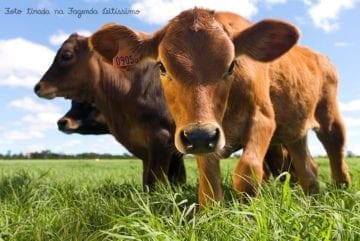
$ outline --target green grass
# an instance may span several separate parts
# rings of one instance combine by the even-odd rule
[[[225,200],[222,204],[212,206],[202,212],[197,212],[197,172],[196,163],[192,160],[186,160],[188,182],[185,186],[172,188],[165,186],[159,186],[156,192],[150,194],[142,191],[141,180],[141,162],[137,160],[102,160],[98,162],[93,160],[73,161],[66,160],[50,161],[34,160],[0,161],[0,240],[114,240],[255,240],[360,240],[360,158],[349,159],[348,163],[353,179],[353,185],[348,190],[337,190],[331,185],[327,158],[316,159],[320,167],[321,193],[312,197],[305,196],[297,185],[291,185],[286,181],[282,183],[273,179],[263,185],[259,196],[246,205],[240,203],[231,189],[231,173],[236,161],[232,159],[222,160],[222,166]]]

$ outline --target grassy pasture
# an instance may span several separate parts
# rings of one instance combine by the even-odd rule
[[[239,203],[231,188],[231,174],[236,161],[232,159],[223,160],[221,164],[225,199],[222,204],[212,206],[202,212],[197,212],[197,172],[196,163],[191,159],[186,159],[187,177],[188,183],[182,187],[159,186],[156,192],[149,194],[142,191],[141,182],[141,162],[137,160],[34,160],[0,161],[0,241],[11,240],[166,240],[304,240],[360,240],[360,158],[347,159],[353,179],[353,186],[346,190],[337,190],[330,183],[328,160],[324,158],[317,158],[320,168],[321,193],[312,197],[305,197],[297,185],[291,187],[287,181],[283,183],[273,179],[263,185],[260,196],[253,199],[247,206]]]

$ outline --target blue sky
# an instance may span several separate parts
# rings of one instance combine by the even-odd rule
[[[50,65],[57,49],[70,33],[78,32],[87,36],[108,22],[117,22],[145,32],[152,32],[158,30],[172,17],[176,15],[182,10],[196,6],[203,6],[217,10],[233,11],[248,18],[254,22],[266,18],[279,18],[295,24],[301,31],[300,43],[328,56],[336,66],[340,76],[339,99],[341,109],[347,128],[347,150],[360,154],[360,82],[359,78],[360,48],[360,0],[229,0],[225,1],[213,0],[128,0],[122,1],[100,0],[60,1],[48,0],[31,0],[27,1],[4,0],[0,2],[0,124],[0,153],[5,153],[9,150],[13,153],[47,150],[67,153],[94,152],[119,154],[127,151],[109,135],[97,136],[66,135],[58,131],[56,122],[68,109],[70,105],[69,101],[58,98],[50,101],[38,98],[33,92],[33,87]],[[140,10],[138,15],[102,14],[103,8],[111,8]],[[313,155],[324,154],[324,150],[313,134],[310,134],[310,149]],[[96,9],[99,14],[77,16],[76,14],[68,14],[70,7],[75,10]],[[27,8],[49,10],[50,14],[46,15],[27,14]],[[21,15],[6,14],[7,8],[22,10]],[[55,9],[64,11],[63,15],[54,14]]]

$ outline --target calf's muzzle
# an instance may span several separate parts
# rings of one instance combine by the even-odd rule
[[[74,131],[79,128],[79,124],[65,117],[64,117],[57,121],[58,129],[61,131],[66,133],[70,133]]]
[[[35,85],[34,90],[35,93],[38,93],[41,88],[41,85],[39,83]]]
[[[179,132],[180,137],[179,139],[184,150],[189,154],[204,154],[213,152],[217,150],[221,133],[220,128],[218,125],[211,123],[207,124],[192,124],[188,125]]]

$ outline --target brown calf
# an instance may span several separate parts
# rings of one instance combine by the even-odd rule
[[[141,39],[129,28],[118,25],[106,26],[94,34],[90,40],[92,47],[110,62],[116,56],[130,55],[139,60],[148,57],[157,59],[161,72],[161,80],[168,106],[176,124],[175,145],[181,152],[196,154],[200,174],[199,203],[204,206],[210,199],[222,200],[220,181],[219,158],[227,156],[235,150],[242,147],[243,153],[238,163],[233,176],[234,189],[238,192],[253,195],[257,194],[257,187],[263,179],[263,160],[269,145],[283,144],[289,152],[301,186],[306,193],[318,192],[318,179],[311,169],[312,158],[309,153],[307,145],[307,132],[313,128],[328,153],[333,179],[336,184],[350,184],[350,178],[344,158],[345,129],[339,111],[336,99],[338,78],[334,68],[325,57],[306,48],[295,45],[299,35],[298,30],[290,24],[276,20],[264,20],[254,24],[235,14],[217,12],[195,8],[181,13],[160,30],[150,37]]]
[[[165,181],[165,176],[170,170],[178,172],[172,174],[178,182],[185,182],[185,172],[182,154],[177,151],[173,142],[175,126],[166,107],[158,75],[158,66],[153,62],[147,62],[126,71],[121,71],[106,63],[98,56],[89,49],[87,38],[72,34],[63,44],[57,53],[53,63],[34,89],[38,96],[49,99],[59,96],[94,104],[102,113],[110,132],[123,145],[132,153],[143,161],[143,186],[153,187],[156,180]]]

